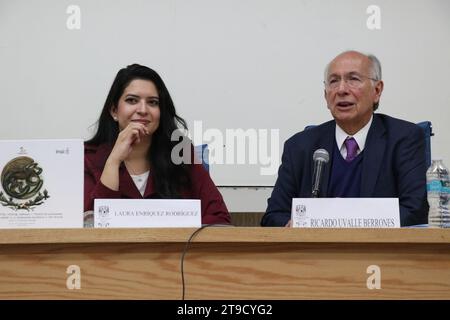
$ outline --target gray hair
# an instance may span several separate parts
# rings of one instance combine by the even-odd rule
[[[358,51],[352,50],[348,50],[350,51],[344,51],[337,56],[347,53],[351,52],[355,52],[365,56],[369,59],[371,63],[370,66],[370,77],[376,81],[378,81],[382,80],[382,73],[381,64],[379,60],[375,55],[371,54],[366,54]],[[324,75],[324,80],[327,81],[329,70],[329,69],[331,63],[334,59],[328,63],[325,68]],[[379,102],[373,104],[373,111],[375,111],[378,107],[379,106]]]
[[[382,75],[381,64],[377,57],[375,55],[369,54],[367,56],[371,62],[371,77],[377,81],[383,80],[382,79]]]

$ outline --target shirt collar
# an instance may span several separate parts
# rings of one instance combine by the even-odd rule
[[[340,150],[344,147],[344,143],[348,136],[349,137],[353,137],[356,141],[358,144],[359,150],[358,148],[359,152],[362,152],[365,146],[367,135],[373,120],[373,113],[368,123],[355,134],[353,135],[349,135],[341,128],[336,124],[335,136],[337,145]]]

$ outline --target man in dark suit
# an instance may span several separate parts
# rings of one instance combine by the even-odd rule
[[[292,198],[300,198],[311,197],[313,168],[313,152],[320,148],[327,149],[331,159],[324,169],[319,197],[399,197],[400,209],[400,222],[402,226],[426,223],[428,210],[426,198],[426,173],[425,144],[423,131],[415,124],[381,114],[375,114],[384,87],[381,78],[381,65],[375,56],[367,55],[354,51],[348,51],[339,55],[328,64],[325,73],[325,86],[324,95],[334,120],[296,134],[286,141],[276,183],[261,223],[264,226],[290,226]]]

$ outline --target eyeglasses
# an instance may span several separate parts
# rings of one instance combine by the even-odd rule
[[[346,85],[351,88],[356,89],[357,89],[362,87],[364,83],[364,79],[368,79],[374,81],[379,81],[379,80],[362,75],[356,74],[346,74],[343,79]],[[325,87],[329,90],[336,90],[340,85],[342,78],[338,76],[332,76],[331,78],[326,81],[324,81]]]

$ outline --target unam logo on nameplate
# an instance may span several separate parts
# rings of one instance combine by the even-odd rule
[[[306,205],[302,204],[296,204],[295,207],[295,219],[296,227],[307,227],[308,223],[308,218],[306,214]]]
[[[94,204],[94,228],[137,228],[148,227],[152,228],[163,227],[201,227],[201,204],[200,200],[182,199],[175,199],[171,200],[163,199],[95,199]]]
[[[110,222],[110,216],[109,211],[110,213],[109,206],[107,205],[102,205],[98,207],[98,217],[96,225],[100,228],[105,227],[109,227]]]

